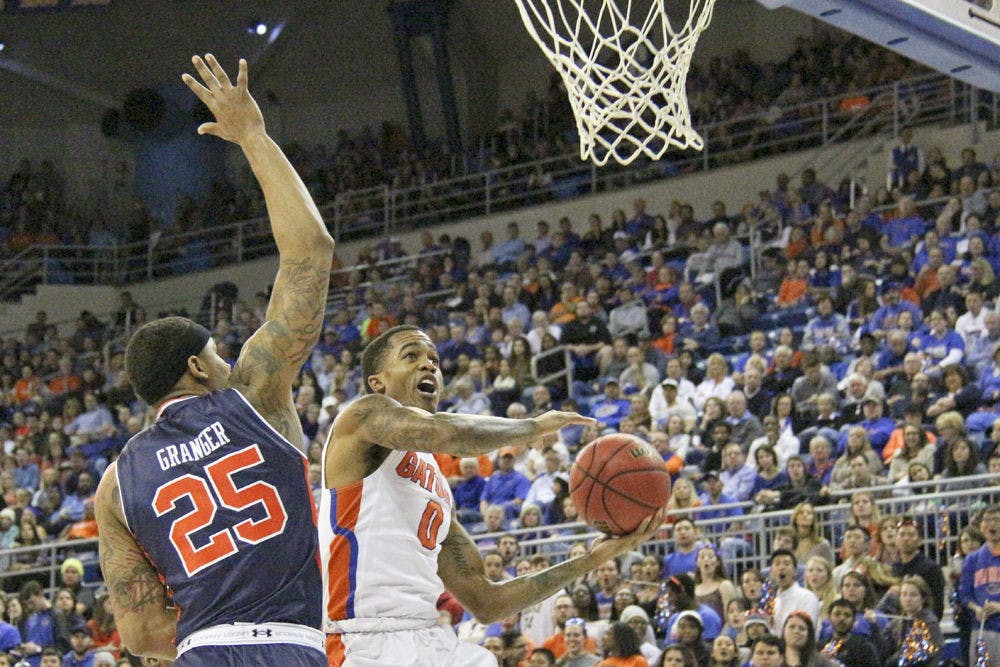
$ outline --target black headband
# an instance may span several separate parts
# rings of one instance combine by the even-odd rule
[[[166,395],[174,386],[187,370],[189,357],[198,355],[205,347],[211,337],[210,330],[192,321],[189,325],[158,342],[159,353],[145,361],[149,364],[148,377],[152,379],[151,386],[147,386],[147,392],[158,399]]]

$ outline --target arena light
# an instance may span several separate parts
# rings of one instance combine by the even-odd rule
[[[247,28],[247,32],[254,35],[262,37],[266,35],[269,31],[269,27],[267,23],[258,21],[250,24]]]

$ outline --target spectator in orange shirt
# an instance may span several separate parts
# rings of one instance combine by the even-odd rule
[[[568,281],[563,283],[560,289],[560,301],[553,305],[549,313],[549,319],[552,324],[561,326],[571,321],[576,318],[575,311],[576,304],[583,300],[576,285]]]
[[[787,272],[780,285],[775,304],[782,308],[789,308],[801,305],[808,291],[808,279],[810,268],[809,262],[805,260],[789,261]]]
[[[47,388],[50,395],[55,398],[62,398],[75,393],[81,389],[82,383],[81,378],[73,371],[73,361],[71,357],[67,356],[62,356],[59,361],[59,368],[56,374],[51,378],[47,384]]]
[[[362,337],[365,342],[372,340],[399,323],[396,318],[386,311],[385,304],[379,301],[374,301],[370,307],[370,313],[369,317],[365,319],[361,327],[361,333]]]
[[[585,628],[585,622],[577,616],[578,611],[570,595],[560,595],[555,602],[555,620],[558,628],[557,632],[543,642],[541,647],[551,651],[558,660],[566,653],[566,642],[564,634],[567,623],[572,620],[577,625]],[[590,637],[585,635],[584,650],[588,653],[597,653],[597,643]]]
[[[22,406],[34,397],[38,395],[39,391],[43,385],[42,379],[36,374],[33,365],[26,364],[22,367],[21,376],[15,383],[13,391],[13,398],[16,405]]]

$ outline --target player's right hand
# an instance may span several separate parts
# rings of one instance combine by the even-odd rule
[[[577,413],[552,410],[544,413],[534,418],[543,434],[554,433],[566,426],[577,424],[587,426],[594,426],[598,423],[595,419],[581,415]]]
[[[599,558],[601,562],[612,559],[623,553],[630,551],[653,537],[664,523],[667,513],[667,508],[663,507],[654,514],[643,520],[633,532],[619,536],[606,536],[598,538],[591,546],[590,550],[591,554],[600,554]]]
[[[209,109],[215,117],[215,122],[204,123],[198,127],[198,134],[211,134],[231,142],[239,144],[245,140],[264,132],[264,121],[260,109],[248,91],[247,62],[240,58],[236,85],[232,84],[227,74],[213,55],[209,54],[203,59],[197,55],[192,58],[192,62],[203,82],[198,81],[189,74],[182,75],[182,80]]]

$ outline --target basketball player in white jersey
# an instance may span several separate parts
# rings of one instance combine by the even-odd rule
[[[443,385],[437,351],[431,339],[417,327],[401,326],[389,330],[370,343],[362,355],[362,370],[369,394],[350,404],[336,419],[324,451],[324,488],[320,508],[320,551],[323,564],[328,659],[333,666],[380,667],[496,666],[495,656],[480,647],[459,642],[451,628],[438,625],[437,599],[446,587],[481,622],[488,623],[509,616],[556,593],[569,582],[648,539],[662,522],[662,513],[646,520],[633,534],[597,541],[585,555],[522,577],[493,583],[485,576],[482,559],[473,541],[455,517],[451,492],[431,453],[443,452],[458,456],[475,456],[508,445],[527,446],[569,424],[590,424],[594,420],[572,413],[551,411],[527,420],[435,412]]]

